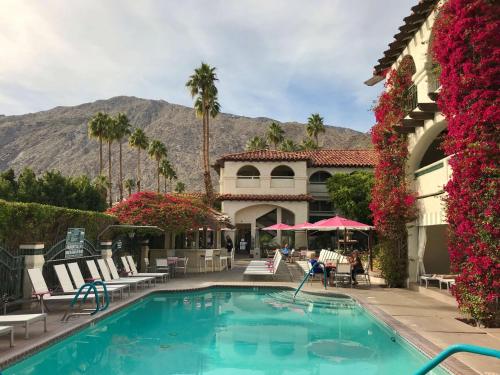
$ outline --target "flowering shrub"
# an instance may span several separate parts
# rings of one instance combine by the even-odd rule
[[[139,192],[131,196],[126,200],[109,209],[107,213],[116,216],[121,224],[146,225],[158,226],[166,231],[176,232],[180,232],[199,227],[207,223],[211,215],[209,210],[201,201],[196,199],[152,192]]]
[[[405,163],[408,155],[406,136],[397,132],[397,127],[401,126],[401,121],[405,115],[403,107],[405,90],[412,84],[411,79],[414,67],[412,57],[405,57],[397,70],[391,70],[386,81],[387,90],[380,96],[379,101],[374,110],[376,119],[376,123],[372,129],[372,142],[378,157],[378,162],[375,168],[375,180],[370,207],[373,214],[374,223],[380,236],[381,243],[381,273],[390,287],[402,287],[407,277],[408,249],[406,223],[415,219],[415,198],[408,190],[405,177]]]
[[[461,310],[471,315],[476,321],[488,324],[499,317],[495,303],[500,285],[500,208],[499,165],[500,123],[498,87],[500,80],[500,21],[500,11],[494,1],[480,0],[450,0],[442,7],[434,28],[433,55],[441,67],[441,90],[438,103],[448,121],[448,133],[444,145],[446,154],[451,155],[450,164],[453,169],[453,175],[446,187],[447,218],[450,230],[449,249],[452,271],[459,274],[454,292]]]

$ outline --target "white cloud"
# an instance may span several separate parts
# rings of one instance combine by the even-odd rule
[[[192,70],[202,60],[217,66],[220,80],[221,101],[225,112],[254,116],[266,116],[284,120],[304,121],[309,113],[319,111],[329,123],[367,130],[371,124],[371,117],[366,111],[381,87],[370,89],[361,83],[369,77],[372,67],[415,1],[331,0],[240,0],[236,1],[208,0],[167,1],[75,0],[40,1],[5,0],[0,3],[0,47],[3,57],[0,63],[0,113],[15,114],[46,109],[58,105],[69,105],[119,95],[132,95],[148,98],[161,98],[171,102],[190,105],[190,100],[184,84]]]

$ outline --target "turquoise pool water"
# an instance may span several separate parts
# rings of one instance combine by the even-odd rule
[[[427,360],[350,299],[313,296],[301,294],[296,304],[291,303],[291,291],[271,289],[214,288],[201,291],[176,293],[156,293],[40,352],[5,370],[3,375],[34,374],[38,375],[55,374],[270,374],[397,374],[411,374]],[[446,374],[441,369],[432,374]]]

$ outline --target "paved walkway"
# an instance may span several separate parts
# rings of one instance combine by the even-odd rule
[[[450,303],[442,302],[418,292],[401,289],[388,289],[377,286],[367,287],[361,286],[357,288],[328,288],[327,293],[340,293],[347,294],[355,298],[379,318],[390,324],[404,337],[419,345],[422,349],[430,354],[434,354],[445,347],[457,343],[467,343],[500,349],[500,329],[484,329],[472,327],[457,320],[458,312]],[[213,285],[283,286],[296,287],[301,274],[294,266],[282,267],[274,280],[258,278],[248,280],[243,278],[243,272],[248,260],[238,260],[233,269],[223,272],[180,276],[164,284],[158,284],[154,290],[174,290],[196,288]],[[43,333],[43,324],[36,324],[31,327],[31,338],[24,341],[22,329],[16,329],[16,348],[9,348],[7,339],[0,337],[0,369],[24,353],[32,351],[57,337],[63,337],[84,326],[88,325],[93,319],[85,316],[72,319],[67,323],[60,322],[62,310],[54,310],[49,314],[48,325],[48,333]],[[458,360],[450,361],[455,372],[459,374],[469,374],[500,375],[500,360],[472,355],[462,354],[455,357],[471,368],[466,368]],[[116,299],[106,313],[101,313],[95,319],[99,319],[139,298],[150,292],[151,288],[135,293],[121,301]],[[304,290],[315,292],[325,290],[317,283],[307,284]],[[38,305],[33,305],[33,312],[38,312]]]

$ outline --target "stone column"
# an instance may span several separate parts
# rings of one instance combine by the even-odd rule
[[[100,244],[101,253],[101,257],[104,259],[111,258],[112,256],[112,241],[101,241]]]
[[[44,257],[44,243],[34,243],[32,244],[21,244],[19,248],[20,250],[20,255],[24,255],[23,285],[23,299],[30,299],[32,295],[33,288],[27,272],[28,269],[34,268],[38,268],[42,269],[45,262]]]
[[[137,267],[139,270],[139,272],[146,272],[146,266],[145,268],[144,258],[148,258],[149,260],[149,240],[141,240],[140,243],[140,259],[137,259]]]
[[[282,243],[282,232],[283,231],[279,230],[277,232],[277,238],[276,240],[280,248],[283,244]],[[282,211],[281,207],[278,207],[277,210],[277,223],[282,223]]]

